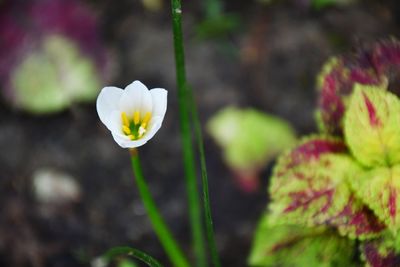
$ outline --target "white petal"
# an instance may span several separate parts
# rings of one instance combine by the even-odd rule
[[[152,112],[153,116],[161,117],[163,121],[167,108],[167,94],[168,94],[167,90],[160,88],[156,88],[149,91],[152,97],[153,110]]]
[[[141,146],[145,144],[148,140],[148,139],[130,140],[127,136],[118,134],[119,133],[115,134],[112,131],[112,135],[117,144],[123,148],[132,148]]]
[[[106,123],[107,118],[111,113],[111,112],[118,109],[120,99],[122,95],[123,91],[122,89],[115,87],[104,87],[97,98],[96,107],[100,119],[105,125]]]
[[[123,136],[122,127],[122,123],[121,112],[118,110],[113,110],[106,119],[104,124],[105,124],[108,129],[112,132],[122,134]]]
[[[154,117],[153,116],[150,122],[148,127],[148,131],[146,133],[143,137],[142,139],[146,139],[148,140],[152,138],[155,135],[162,125],[163,118],[158,116]]]
[[[122,95],[120,100],[119,105],[120,110],[125,112],[129,117],[133,116],[135,111],[139,111],[142,118],[144,117],[147,112],[152,112],[152,99],[151,95],[149,91],[145,85],[139,81],[135,81],[128,85],[125,89]]]

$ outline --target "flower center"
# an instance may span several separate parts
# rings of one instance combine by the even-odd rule
[[[147,130],[149,120],[150,122],[151,116],[151,112],[147,112],[142,118],[139,111],[135,111],[132,119],[129,119],[126,113],[124,112],[121,113],[122,123],[122,130],[124,134],[130,138],[130,140],[137,140],[141,138],[146,132]]]

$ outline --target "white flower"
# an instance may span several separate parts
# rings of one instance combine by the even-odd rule
[[[140,81],[135,81],[128,85],[124,90],[116,87],[104,87],[97,98],[96,108],[101,121],[110,130],[115,141],[123,148],[132,148],[141,146],[154,136],[161,126],[167,107],[167,91],[161,88],[157,88],[150,90]]]

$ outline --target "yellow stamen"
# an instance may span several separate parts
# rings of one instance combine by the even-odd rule
[[[131,131],[129,127],[125,125],[122,126],[123,131],[126,135],[130,135],[131,133]]]
[[[135,111],[134,113],[133,120],[135,125],[139,124],[140,120],[140,113],[139,111]]]
[[[138,129],[138,133],[139,137],[141,137],[145,134],[146,130],[143,126],[140,126],[139,131]]]
[[[127,116],[125,112],[122,112],[121,115],[123,125],[129,127],[129,121]]]
[[[136,140],[141,138],[147,131],[147,127],[151,119],[151,112],[147,112],[142,119],[138,110],[133,113],[133,117],[130,121],[129,119],[125,112],[121,112],[122,126],[122,130],[125,135],[131,140]],[[134,125],[133,129],[131,126],[132,122]]]
[[[151,118],[151,112],[147,112],[144,117],[142,121],[142,125],[145,129],[145,125],[147,125]]]

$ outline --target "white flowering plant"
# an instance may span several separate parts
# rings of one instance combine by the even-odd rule
[[[148,89],[142,82],[135,80],[124,89],[111,86],[104,87],[98,96],[96,106],[100,120],[107,128],[115,141],[120,147],[130,149],[132,167],[139,193],[154,230],[173,266],[180,267],[186,267],[193,266],[181,249],[163,219],[151,194],[143,174],[139,158],[138,148],[142,146],[155,136],[162,124],[167,108],[167,90],[160,88]],[[172,10],[176,68],[181,132],[186,183],[194,256],[195,265],[199,267],[209,266],[204,239],[204,226],[205,224],[206,235],[212,263],[216,267],[221,266],[215,243],[209,199],[207,174],[200,126],[195,104],[193,100],[191,90],[186,81],[181,21],[182,15],[180,0],[171,0]],[[144,262],[149,266],[162,266],[156,259],[137,249],[128,247],[115,247],[106,253],[100,260],[107,262],[120,255],[128,255]],[[197,173],[195,159],[195,152],[192,142],[192,131],[194,127],[202,172],[203,204],[202,208],[197,183]],[[202,217],[205,218],[203,226]]]
[[[149,90],[144,84],[139,81],[134,81],[124,89],[116,87],[104,87],[101,91],[97,99],[96,106],[99,117],[102,122],[110,131],[117,144],[123,148],[133,148],[142,146],[154,136],[161,127],[167,108],[167,90],[161,88],[157,88]]]

